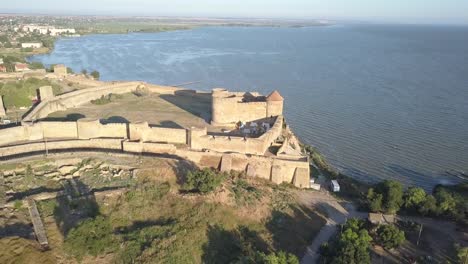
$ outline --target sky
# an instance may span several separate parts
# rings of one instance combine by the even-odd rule
[[[76,0],[72,1],[62,0],[18,0],[12,1],[0,0],[0,12],[27,13],[62,14],[107,15],[188,16],[244,17],[291,18],[301,18],[343,20],[354,20],[384,22],[462,24],[468,24],[468,0]]]

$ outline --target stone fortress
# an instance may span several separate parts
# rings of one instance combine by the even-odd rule
[[[102,152],[158,155],[188,160],[200,167],[211,167],[226,171],[232,170],[245,172],[247,176],[264,178],[276,183],[289,182],[300,188],[309,188],[310,171],[308,157],[301,153],[299,142],[285,122],[282,114],[284,100],[276,90],[268,96],[263,96],[257,93],[246,93],[230,92],[224,89],[213,89],[211,96],[211,122],[204,127],[168,127],[151,125],[147,121],[114,123],[102,123],[99,119],[83,118],[73,121],[47,121],[46,117],[55,112],[73,109],[110,94],[127,94],[143,88],[152,94],[190,97],[204,92],[166,86],[161,86],[139,82],[101,82],[98,86],[82,89],[56,96],[49,86],[39,88],[40,102],[24,116],[20,126],[0,129],[0,159],[5,160],[32,154],[46,154],[50,152],[97,151]],[[62,70],[58,69],[57,76],[68,78]],[[209,131],[208,126],[221,128],[216,132]]]

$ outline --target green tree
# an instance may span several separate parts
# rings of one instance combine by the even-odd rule
[[[269,254],[262,253],[264,252],[259,252],[257,257],[255,261],[256,264],[299,264],[299,259],[294,255],[290,253],[287,253],[283,251],[281,251],[277,253],[274,252]]]
[[[219,174],[212,170],[208,168],[201,169],[203,170],[190,171],[187,173],[186,182],[183,187],[186,190],[195,191],[203,193],[207,193],[212,191],[216,189],[222,182],[226,178],[224,174]]]
[[[403,187],[401,183],[397,181],[393,180],[386,180],[378,184],[376,191],[383,195],[383,209],[386,211],[384,212],[393,214],[397,212],[400,208],[403,203]]]
[[[73,74],[74,72],[72,68],[68,67],[67,68],[67,73],[69,74]]]
[[[423,215],[426,215],[437,214],[438,209],[437,206],[437,201],[433,195],[427,195],[425,200],[420,206],[417,211]]]
[[[378,240],[379,244],[381,244],[384,248],[388,249],[392,249],[397,247],[401,245],[405,240],[405,236],[404,231],[400,230],[395,226],[393,225],[381,225],[377,230]]]
[[[382,211],[382,209],[383,195],[380,193],[374,192],[376,191],[372,188],[369,188],[367,195],[368,206],[370,211],[374,212],[378,212]]]
[[[365,264],[370,263],[370,257],[369,250],[372,239],[364,227],[364,223],[362,220],[354,219],[349,219],[343,226],[343,232],[333,241],[327,245],[322,245],[321,249],[322,261],[326,263],[341,264]]]
[[[417,209],[425,202],[426,198],[426,193],[422,188],[416,187],[409,187],[405,193],[404,198],[404,207],[408,209]]]
[[[94,79],[99,80],[100,76],[100,73],[97,71],[95,70],[90,73],[90,74]]]
[[[85,75],[87,75],[87,70],[86,69],[82,69],[81,73]]]

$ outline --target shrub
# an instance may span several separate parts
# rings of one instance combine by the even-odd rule
[[[343,230],[330,244],[326,244],[321,247],[320,252],[323,263],[332,263],[337,264],[358,263],[363,264],[370,263],[370,257],[369,250],[372,239],[364,227],[364,223],[362,220],[354,219],[350,219],[342,226]]]
[[[14,208],[17,210],[21,209],[23,205],[23,201],[21,200],[15,200],[14,204]]]
[[[382,211],[382,207],[383,195],[379,193],[376,193],[374,189],[372,188],[371,187],[368,191],[367,198],[369,210],[373,212],[378,212]]]
[[[86,255],[96,256],[100,254],[116,250],[118,246],[118,241],[113,234],[113,229],[109,220],[102,216],[98,216],[93,219],[88,219],[82,222],[76,227],[70,230],[65,240],[64,247],[66,251],[74,256],[79,260],[80,260]]]
[[[190,171],[187,173],[186,182],[183,187],[186,190],[199,192],[203,193],[207,193],[212,191],[216,189],[223,181],[226,177],[226,175],[217,173],[213,170],[208,168],[201,169],[203,170]]]
[[[100,76],[100,73],[97,71],[95,70],[90,73],[90,74],[94,79],[99,80]]]
[[[294,255],[290,253],[287,253],[283,251],[281,251],[277,253],[274,252],[269,254],[262,253],[258,253],[255,263],[262,264],[299,264],[299,259]]]
[[[393,225],[382,225],[377,229],[378,241],[384,248],[388,249],[392,249],[397,247],[401,245],[405,240],[405,236],[404,231],[400,230],[395,226]]]
[[[396,181],[392,180],[386,180],[376,185],[376,187],[369,189],[367,197],[367,202],[371,211],[382,211],[393,214],[399,211],[400,208],[403,203],[403,188],[402,184]]]
[[[426,198],[426,193],[422,188],[414,187],[409,187],[405,193],[404,198],[404,207],[407,209],[413,210],[418,208],[425,202]]]

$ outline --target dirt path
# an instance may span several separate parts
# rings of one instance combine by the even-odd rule
[[[320,231],[312,243],[307,249],[305,254],[301,261],[301,264],[317,263],[319,255],[318,251],[319,251],[321,245],[329,240],[337,231],[337,226],[345,222],[349,218],[365,218],[369,214],[357,211],[352,203],[344,202],[340,201],[325,191],[317,191],[315,192],[301,192],[299,195],[299,200],[305,205],[312,207],[318,207],[324,209],[327,215],[327,221],[325,226]]]

